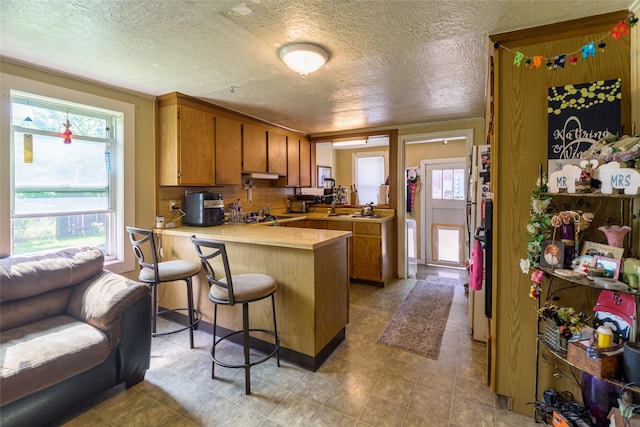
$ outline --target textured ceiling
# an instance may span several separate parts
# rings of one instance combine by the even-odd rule
[[[346,130],[484,117],[488,35],[605,13],[629,8],[634,0],[564,0],[560,1],[532,0],[497,1],[481,0],[400,1],[396,0],[220,0],[199,1],[93,0],[39,1],[0,0],[0,54],[5,59],[26,63],[154,96],[175,91],[186,93],[294,129],[314,134]],[[330,51],[331,57],[325,67],[303,79],[288,69],[277,55],[278,47],[294,41],[311,41],[322,45]]]

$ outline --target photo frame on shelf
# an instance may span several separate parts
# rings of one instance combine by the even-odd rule
[[[581,250],[581,255],[597,256],[618,259],[616,260],[621,260],[624,252],[624,248],[621,248],[599,243],[589,241],[585,241],[583,246]]]
[[[329,166],[322,166],[318,165],[317,168],[317,187],[319,188],[323,188],[324,184],[325,178],[331,178],[332,168]]]
[[[609,278],[616,280],[618,279],[620,270],[620,260],[618,259],[596,255],[594,259],[596,266],[604,269],[604,277]]]
[[[541,249],[540,265],[544,267],[553,268],[562,268],[564,259],[564,243],[560,241],[550,240],[546,240],[541,243]]]

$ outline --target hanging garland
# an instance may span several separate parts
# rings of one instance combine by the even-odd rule
[[[513,64],[519,67],[523,65],[530,69],[538,68],[544,63],[547,68],[554,71],[558,68],[564,68],[568,57],[569,64],[576,65],[578,62],[578,55],[582,56],[583,60],[587,61],[590,56],[596,57],[596,47],[602,52],[604,52],[607,38],[612,37],[617,41],[624,35],[629,33],[629,29],[637,24],[638,19],[631,13],[626,20],[618,22],[610,31],[595,41],[591,41],[574,52],[555,55],[552,57],[545,57],[542,55],[536,55],[528,56],[519,51],[513,50],[499,44],[499,42],[495,42],[493,46],[496,49],[500,48],[515,54]]]

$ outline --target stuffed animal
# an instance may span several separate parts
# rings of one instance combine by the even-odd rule
[[[630,288],[640,289],[640,259],[634,258],[628,258],[624,260],[623,266],[622,277],[622,281],[628,284]]]

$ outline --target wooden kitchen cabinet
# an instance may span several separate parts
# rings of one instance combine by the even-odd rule
[[[346,231],[352,231],[353,235],[348,239],[349,273],[351,279],[364,281],[384,286],[385,282],[393,279],[394,272],[393,267],[393,221],[376,222],[320,220],[316,219],[309,219],[290,223],[289,226]]]
[[[393,276],[391,256],[393,256],[392,227],[393,222],[390,221],[381,223],[370,223],[354,222],[353,227],[353,239],[352,243],[353,255],[352,261],[353,266],[351,274],[352,278],[378,283],[383,287],[386,280],[390,280]]]
[[[283,134],[272,131],[268,131],[267,140],[268,170],[269,173],[281,175],[286,175],[287,171],[287,137]]]
[[[299,137],[290,135],[287,138],[287,181],[286,179],[287,186],[300,187],[300,146]]]
[[[353,249],[354,253],[352,277],[358,279],[378,282],[382,280],[382,247],[381,224],[354,223],[353,230]]]
[[[160,101],[158,109],[158,149],[159,153],[158,178],[159,185],[173,186],[178,185],[186,185],[195,186],[215,184],[214,114],[204,110],[181,105],[174,100],[172,104],[164,105]]]
[[[353,223],[345,221],[327,221],[327,229],[332,230],[346,231],[353,232]],[[348,239],[349,277],[353,277],[353,264],[354,260],[353,245],[353,237],[349,237]]]
[[[299,185],[302,187],[311,187],[312,183],[311,172],[311,144],[309,140],[305,138],[299,138]]]
[[[248,123],[243,123],[242,150],[242,170],[245,172],[253,172],[264,173],[268,172],[267,157],[267,129],[263,127]]]
[[[215,119],[215,183],[218,185],[241,185],[242,139],[242,122],[229,118],[217,116]]]

